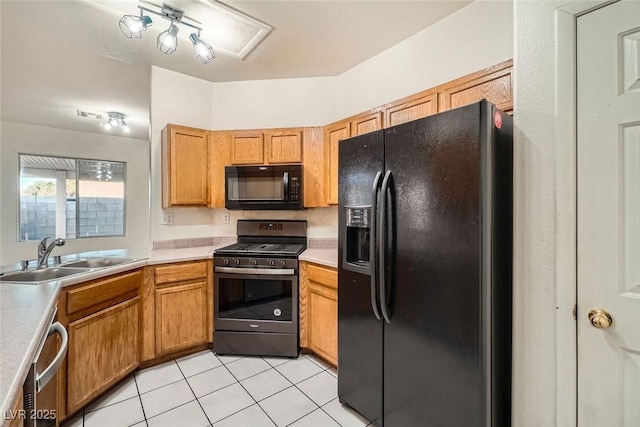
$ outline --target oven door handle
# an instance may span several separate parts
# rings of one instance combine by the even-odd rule
[[[252,268],[230,267],[224,267],[216,266],[214,271],[222,273],[242,274],[259,275],[295,275],[295,269],[286,269]]]

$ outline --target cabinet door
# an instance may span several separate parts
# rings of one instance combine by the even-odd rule
[[[322,127],[309,127],[304,129],[303,144],[303,166],[304,206],[305,208],[316,207],[322,207],[326,205],[325,198],[325,169],[324,152],[323,131]]]
[[[231,164],[237,165],[250,164],[263,164],[264,160],[264,134],[260,131],[234,131],[231,136]]]
[[[442,111],[453,109],[486,99],[495,104],[500,110],[509,111],[513,108],[512,99],[512,61],[507,61],[477,73],[464,77],[446,85],[442,93],[443,101],[443,106]]]
[[[127,375],[139,365],[139,296],[68,324],[69,338],[67,380],[67,414],[72,413]]]
[[[302,163],[302,132],[299,130],[285,130],[283,131],[271,131],[265,132],[265,162],[273,164],[282,163]]]
[[[207,285],[207,280],[172,286],[156,289],[155,293],[156,315],[156,356],[195,346],[200,344],[207,343],[208,320],[213,316],[208,316]]]
[[[335,270],[309,264],[307,268],[308,286],[307,340],[308,348],[335,365],[337,364],[337,274]]]
[[[422,118],[438,113],[437,93],[431,93],[429,94],[421,94],[403,99],[388,105],[385,111],[385,117],[384,124],[386,128]]]
[[[351,137],[360,135],[382,129],[382,111],[377,112],[369,113],[356,116],[351,119]]]
[[[208,200],[208,144],[207,131],[198,129],[188,128],[172,125],[168,125],[163,132],[163,207],[184,206],[207,206]]]
[[[327,205],[338,205],[338,158],[339,140],[351,137],[351,123],[349,119],[326,126],[324,129],[325,161],[325,188]]]

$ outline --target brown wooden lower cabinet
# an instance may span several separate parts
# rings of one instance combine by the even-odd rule
[[[70,414],[80,408],[134,370],[139,364],[139,325],[140,321],[139,310],[139,297],[135,297],[72,322],[68,324],[69,344],[67,359],[67,413]]]
[[[305,262],[301,262],[301,300],[300,304],[301,322],[300,328],[301,340],[301,346],[307,348],[335,366],[337,365],[337,273],[335,269]]]
[[[208,284],[207,280],[196,281],[198,282],[177,285],[156,289],[155,294],[156,322],[156,356],[184,349],[208,342],[207,332],[208,328],[208,309],[207,290]]]

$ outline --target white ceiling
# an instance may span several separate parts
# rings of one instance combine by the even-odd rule
[[[149,139],[150,66],[154,65],[213,82],[338,75],[429,26],[468,4],[470,0],[414,1],[306,1],[302,0],[268,1],[229,0],[225,4],[273,27],[271,32],[243,61],[219,54],[212,63],[205,65],[195,60],[186,29],[179,34],[178,50],[171,56],[163,55],[155,46],[155,37],[168,26],[168,21],[152,16],[154,23],[141,39],[128,39],[119,31],[118,22],[123,14],[138,14],[137,1],[84,0],[66,1],[1,1],[0,5],[1,101],[0,118],[5,121],[33,124],[94,133],[125,134],[101,129],[98,120],[77,117],[76,109],[99,113],[118,111],[126,114],[131,137]],[[182,8],[190,17],[190,6],[212,0],[165,0],[170,4]],[[214,40],[208,40],[206,27],[201,38],[215,45]]]

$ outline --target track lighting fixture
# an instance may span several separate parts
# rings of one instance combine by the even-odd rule
[[[150,17],[143,14],[146,12],[159,16],[170,21],[170,27],[159,34],[157,38],[157,46],[160,51],[165,54],[170,55],[176,51],[177,47],[177,36],[179,31],[178,24],[187,26],[197,31],[191,33],[189,37],[193,45],[198,60],[204,64],[207,64],[215,58],[215,54],[211,46],[207,43],[200,39],[200,33],[203,29],[197,25],[201,23],[185,15],[184,11],[168,4],[164,3],[160,6],[144,1],[144,3],[160,8],[160,12],[148,8],[144,6],[138,5],[140,12],[140,16],[130,15],[124,15],[119,22],[120,28],[124,35],[129,38],[141,38],[147,27],[151,26],[153,22]]]
[[[125,121],[126,116],[122,113],[118,112],[107,112],[107,120],[103,125],[105,129],[109,130],[113,128],[120,128],[127,133],[130,130]]]

